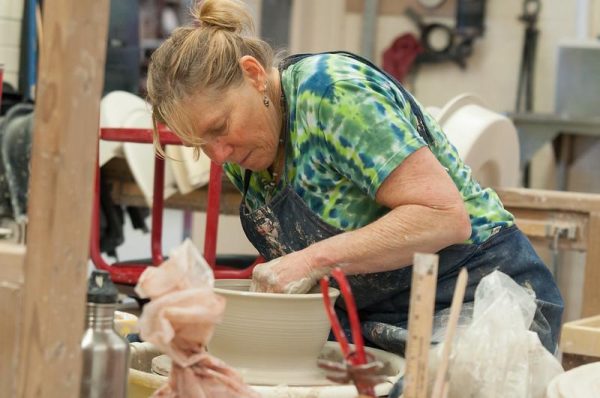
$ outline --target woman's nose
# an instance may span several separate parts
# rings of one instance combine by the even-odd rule
[[[218,164],[226,162],[233,151],[233,147],[220,139],[217,139],[213,141],[204,145],[202,149],[211,160]]]

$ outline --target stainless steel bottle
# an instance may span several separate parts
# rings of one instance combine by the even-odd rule
[[[87,317],[87,326],[82,340],[83,368],[80,398],[126,398],[127,386],[129,343],[114,330],[114,315],[117,299],[117,290],[112,282],[108,273],[104,271],[93,271],[89,281],[88,290]]]

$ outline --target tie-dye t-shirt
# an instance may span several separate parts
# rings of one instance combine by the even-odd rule
[[[285,179],[311,210],[327,223],[341,230],[353,230],[369,224],[389,211],[374,200],[377,191],[385,179],[408,156],[426,144],[416,129],[416,118],[411,111],[411,106],[397,87],[381,73],[350,57],[340,54],[320,54],[305,58],[290,66],[282,74],[282,86],[285,93],[289,120],[289,132]],[[485,241],[497,227],[514,224],[513,216],[504,209],[496,193],[488,188],[484,189],[471,177],[471,169],[464,164],[434,119],[423,110],[426,123],[435,140],[430,149],[449,174],[459,190],[471,219],[472,233],[469,242],[478,243]],[[268,186],[271,181],[269,172],[254,172],[245,201],[252,209],[265,204]],[[243,170],[235,164],[225,164],[225,172],[239,190],[243,189]]]

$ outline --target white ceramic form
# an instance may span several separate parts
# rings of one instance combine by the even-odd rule
[[[177,145],[167,145],[165,150],[173,172],[177,185],[178,189],[181,194],[187,194],[198,188],[208,184],[210,177],[211,162],[207,155],[201,152],[198,159],[194,159],[194,149],[190,147],[186,147]]]
[[[520,185],[520,159],[518,133],[512,121],[504,115],[490,110],[480,98],[472,94],[462,94],[450,100],[440,111],[432,107],[432,113],[447,136],[449,140],[456,148],[459,154],[466,164],[471,167],[474,177],[485,187],[515,187]]]
[[[152,203],[154,178],[154,168],[155,152],[153,144],[143,144],[137,143],[100,140],[99,166],[102,166],[115,156],[124,156],[136,182],[142,191],[150,207]],[[100,127],[152,129],[152,115],[150,105],[140,97],[124,91],[114,91],[104,96],[101,102],[100,117]],[[167,158],[165,166],[165,174],[164,197],[166,198],[177,192],[175,178],[171,169],[171,163]]]
[[[329,384],[316,363],[329,334],[330,324],[326,314],[321,293],[295,294],[249,293],[250,280],[223,279],[215,281],[215,292],[225,297],[227,301],[223,322],[215,329],[215,334],[208,347],[209,352],[238,370],[242,375],[246,383],[253,385],[314,385]],[[330,288],[329,295],[333,302],[339,296],[339,290]]]

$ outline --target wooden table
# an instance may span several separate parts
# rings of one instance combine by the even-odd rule
[[[143,207],[148,206],[143,194],[132,176],[125,159],[121,158],[112,158],[102,169],[102,178],[110,184],[111,190],[111,196],[114,202],[122,205]],[[165,207],[176,209],[185,209],[195,211],[206,211],[206,205],[208,202],[208,190],[206,186],[184,195],[179,193],[174,194],[165,201]],[[230,182],[224,175],[222,185],[220,209],[221,214],[238,214],[241,196],[238,190]]]

